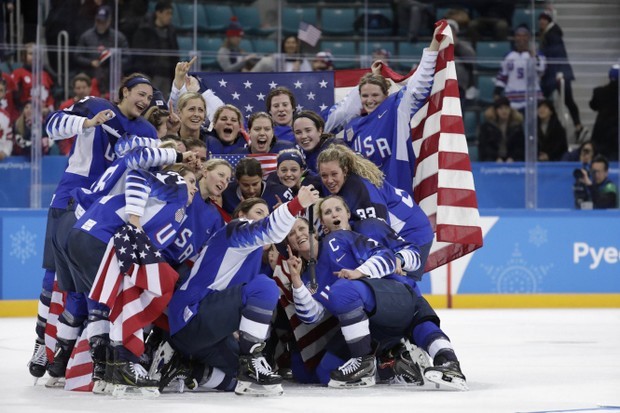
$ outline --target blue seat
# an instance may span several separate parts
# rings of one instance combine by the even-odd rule
[[[463,115],[464,128],[467,141],[469,142],[473,142],[477,140],[477,135],[479,120],[479,111],[465,111]]]
[[[401,70],[407,71],[411,70],[413,66],[419,64],[424,48],[428,47],[428,42],[417,42],[413,43],[406,41],[402,41],[398,43],[398,65]]]
[[[387,7],[379,7],[377,8],[368,8],[368,13],[367,32],[369,36],[388,36],[392,34],[394,23],[394,18],[392,9]],[[365,9],[360,9],[354,26],[360,34],[364,34],[364,16],[366,12]]]
[[[258,38],[253,40],[253,46],[254,52],[261,54],[269,54],[277,52],[277,45],[276,40],[272,39],[264,39]]]
[[[371,55],[374,50],[381,49],[387,50],[390,54],[391,57],[395,56],[396,49],[395,47],[395,43],[391,41],[372,41],[368,43],[368,54]],[[363,43],[360,43],[360,54],[365,52],[363,48]]]
[[[233,15],[233,12],[230,6],[226,5],[221,5],[205,4],[203,6],[208,24],[208,28],[209,32],[215,33],[224,34],[230,23]]]
[[[337,69],[342,69],[359,68],[359,62],[356,49],[356,45],[354,41],[321,41],[321,50],[331,52],[334,57],[334,67]]]
[[[477,80],[478,96],[478,103],[482,106],[487,106],[492,104],[494,100],[494,94],[495,85],[494,81],[495,77],[494,75],[479,75]]]
[[[198,31],[203,32],[207,31],[208,27],[208,24],[205,11],[202,5],[198,4],[195,10],[193,3],[178,3],[174,3],[173,15],[173,19],[178,15],[178,23],[173,23],[178,31],[192,31],[194,27],[194,15],[196,15],[196,23]]]
[[[316,7],[298,7],[296,8],[286,7],[282,9],[282,30],[284,35],[297,35],[299,28],[299,23],[303,21],[314,26],[317,26],[317,11]]]
[[[509,41],[480,41],[476,43],[476,52],[478,61],[477,65],[480,70],[499,70],[502,61],[506,54],[508,54],[511,50],[511,46]]]
[[[516,29],[519,25],[526,25],[531,32],[535,32],[538,26],[538,15],[544,10],[541,8],[536,8],[533,9],[520,6],[515,8],[512,19],[512,30]]]
[[[331,35],[337,35],[350,36],[355,34],[354,26],[356,15],[354,8],[323,8],[321,14],[321,28],[324,34]]]
[[[265,36],[275,32],[275,28],[262,28],[259,11],[256,7],[248,6],[232,6],[232,12],[237,18],[245,33],[252,35]]]
[[[180,52],[187,52],[193,50],[193,37],[191,36],[177,36],[177,41],[179,49]],[[182,59],[183,57],[183,53],[182,54]]]
[[[247,53],[252,53],[255,51],[253,42],[249,39],[245,38],[242,38],[240,45],[241,50],[242,50]]]
[[[212,69],[219,68],[219,64],[217,62],[217,53],[223,42],[223,38],[214,37],[208,36],[199,36],[198,39],[198,48],[202,54],[201,57],[201,65],[203,69],[208,68]]]

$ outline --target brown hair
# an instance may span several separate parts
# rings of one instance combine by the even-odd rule
[[[296,107],[296,100],[294,95],[289,89],[285,87],[280,86],[271,90],[267,96],[266,100],[266,104],[267,112],[270,112],[272,99],[276,96],[281,95],[286,95],[289,97],[291,105],[294,111]]]
[[[254,198],[249,198],[240,202],[234,210],[233,213],[233,218],[238,218],[241,211],[245,214],[254,206],[258,204],[264,204],[269,210],[269,206],[265,200],[261,198],[253,197]]]

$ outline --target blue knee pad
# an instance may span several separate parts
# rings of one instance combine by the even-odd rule
[[[263,274],[259,274],[243,286],[243,291],[242,295],[243,305],[269,309],[275,309],[280,293],[280,292],[274,280]]]

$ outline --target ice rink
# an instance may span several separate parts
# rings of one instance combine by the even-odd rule
[[[439,310],[443,329],[451,337],[470,387],[468,392],[438,390],[428,384],[422,388],[381,385],[364,389],[332,389],[284,383],[284,396],[267,398],[242,397],[227,393],[165,393],[154,399],[124,399],[45,388],[41,379],[35,387],[26,366],[33,349],[35,318],[0,318],[0,374],[2,378],[0,389],[0,412],[101,412],[110,413],[133,412],[211,412],[215,413],[238,412],[301,412],[366,412],[383,413],[418,412],[451,413],[476,412],[620,412],[620,309],[502,310]]]

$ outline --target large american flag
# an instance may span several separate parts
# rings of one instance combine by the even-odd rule
[[[110,309],[110,341],[122,341],[124,346],[137,356],[141,356],[144,351],[143,328],[148,325],[161,319],[164,311],[172,295],[178,275],[169,264],[165,262],[160,252],[154,247],[146,234],[131,224],[126,224],[116,232],[108,244],[107,249],[90,293],[90,298],[107,305]]]
[[[445,20],[441,20],[440,45],[432,91],[427,103],[417,112],[411,123],[413,144],[416,157],[415,177],[413,182],[414,198],[429,217],[435,231],[435,240],[424,270],[429,271],[482,247],[482,234],[472,173],[463,123],[454,62],[454,41],[451,29]],[[286,86],[293,92],[298,100],[298,110],[309,109],[319,112],[344,97],[349,89],[357,86],[360,78],[368,69],[335,71],[275,73],[202,73],[196,74],[225,102],[239,107],[246,117],[255,111],[266,110],[264,99],[269,90],[278,86]],[[413,72],[402,76],[384,65],[381,73],[397,83],[406,80]]]

